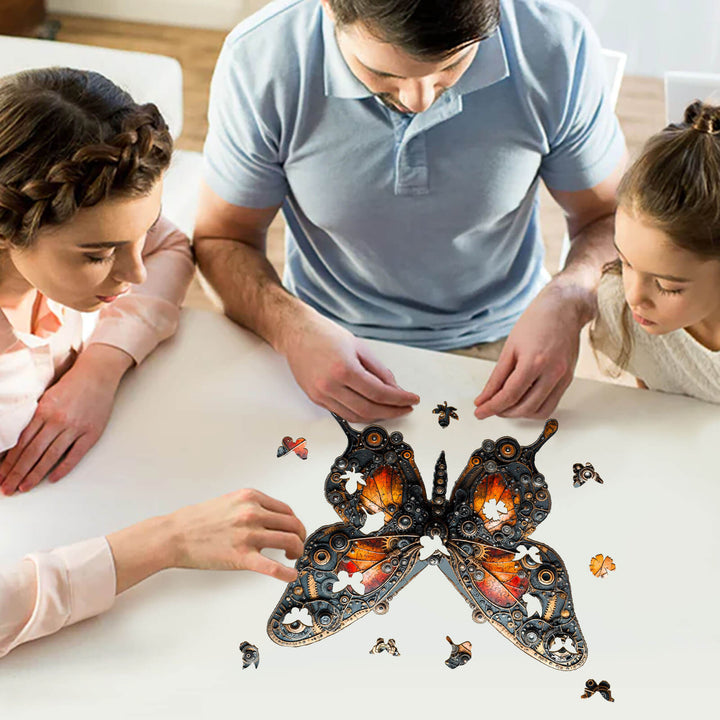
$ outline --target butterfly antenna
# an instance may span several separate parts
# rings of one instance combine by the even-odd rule
[[[344,432],[348,440],[349,447],[354,447],[358,443],[361,433],[350,426],[350,424],[343,418],[333,412],[331,413],[338,423]]]
[[[524,454],[532,458],[547,441],[551,437],[558,431],[558,421],[553,418],[547,420],[542,433],[538,439],[532,444],[528,446],[524,449]]]

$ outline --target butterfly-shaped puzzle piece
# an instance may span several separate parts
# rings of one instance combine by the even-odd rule
[[[615,571],[616,566],[613,560],[610,556],[605,556],[602,554],[598,554],[591,559],[590,564],[590,569],[593,574],[598,577],[605,577],[609,571]]]
[[[301,437],[294,441],[289,435],[283,438],[281,446],[278,447],[277,453],[277,457],[281,457],[291,452],[293,452],[299,457],[304,460],[308,458],[308,449],[305,447],[306,439]]]
[[[592,696],[597,691],[606,701],[615,702],[614,698],[612,697],[610,685],[608,681],[603,680],[599,683],[596,683],[593,678],[586,681],[584,692],[580,697],[584,699]]]
[[[525,653],[553,668],[567,670],[578,668],[587,658],[587,647],[575,614],[567,571],[559,555],[546,544],[526,540],[550,511],[550,497],[545,479],[535,466],[534,456],[557,429],[557,421],[549,420],[537,441],[525,447],[509,436],[486,441],[472,454],[450,494],[444,452],[436,462],[431,497],[427,496],[411,447],[399,432],[389,432],[375,424],[358,431],[335,415],[348,440],[346,451],[336,459],[325,481],[325,495],[342,522],[322,527],[307,538],[304,551],[296,563],[298,578],[289,583],[267,623],[268,635],[277,644],[297,647],[327,638],[372,611],[382,614],[389,610],[389,601],[428,565],[437,565],[473,609],[473,620],[489,623]],[[362,472],[364,484],[358,483],[353,494],[346,491],[344,475],[351,466]],[[376,532],[362,533],[367,516],[380,512],[384,524]],[[428,541],[439,538],[444,548],[423,556]],[[353,586],[337,582],[342,571],[359,580]],[[312,624],[296,620],[299,610],[306,610]],[[531,616],[523,597],[536,599]]]

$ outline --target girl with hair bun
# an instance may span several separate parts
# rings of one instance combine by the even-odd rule
[[[618,259],[605,268],[598,292],[598,315],[590,334],[593,347],[612,361],[611,374],[625,369],[636,377],[639,386],[720,403],[720,107],[696,102],[687,108],[683,123],[670,125],[649,140],[619,186],[615,238]]]
[[[48,68],[20,73],[0,79],[0,458],[0,491],[6,495],[32,489],[47,473],[52,483],[70,471],[102,434],[110,415],[117,387],[124,373],[142,360],[177,328],[180,306],[194,271],[189,240],[160,215],[162,176],[170,162],[173,143],[166,124],[155,104],[137,105],[129,95],[100,74],[64,68]]]
[[[172,142],[166,124],[154,104],[139,105],[113,83],[97,73],[55,68],[28,72],[0,79],[0,457],[0,489],[7,495],[34,487],[48,471],[53,482],[73,467],[104,430],[121,376],[177,329],[179,307],[194,271],[188,239],[160,215],[162,176],[170,161]],[[215,499],[140,522],[122,530],[49,551],[29,554],[16,565],[0,571],[0,658],[17,646],[109,609],[116,595],[165,568],[248,569],[291,582],[297,571],[260,553],[266,546],[284,550],[287,558],[300,557],[306,530],[288,506],[253,489],[240,489]],[[83,343],[83,323],[99,310],[90,339]]]

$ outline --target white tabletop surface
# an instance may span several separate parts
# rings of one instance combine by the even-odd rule
[[[412,716],[532,718],[686,716],[714,707],[720,655],[720,625],[714,615],[718,596],[720,474],[717,463],[720,428],[719,407],[683,398],[577,379],[555,413],[561,427],[535,458],[552,494],[552,511],[532,536],[558,550],[569,571],[577,615],[589,648],[588,662],[575,672],[553,670],[525,655],[488,625],[473,624],[467,604],[437,568],[428,567],[392,601],[387,615],[371,614],[326,640],[301,648],[280,647],[269,640],[264,627],[285,586],[278,581],[249,573],[167,570],[121,596],[110,612],[16,649],[0,663],[0,718],[284,718]],[[256,487],[291,504],[310,531],[338,520],[324,496],[324,480],[335,458],[345,450],[345,436],[331,416],[305,399],[284,362],[267,345],[220,315],[185,310],[178,336],[166,343],[124,381],[112,419],[101,441],[72,473],[55,486],[45,483],[26,495],[0,499],[0,562],[16,562],[23,554],[110,532],[133,522],[242,487]],[[473,401],[493,367],[488,362],[374,342],[375,353],[392,369],[401,385],[420,394],[421,402],[410,417],[383,424],[405,434],[429,491],[436,457],[445,449],[451,484],[482,440],[510,434],[526,445],[539,435],[543,422],[494,418],[479,422],[472,417]],[[444,636],[473,643],[472,661],[452,671],[443,664],[451,649]],[[591,461],[606,482],[572,488],[572,463]],[[307,437],[308,459],[275,456],[284,435]],[[611,705],[599,696],[580,700],[586,679],[609,680],[616,702]],[[601,580],[589,571],[590,558],[599,553],[612,555],[618,569]],[[445,400],[458,408],[460,420],[441,430],[431,408]],[[260,667],[243,670],[239,643],[246,640],[260,647]],[[377,637],[395,638],[401,657],[368,654]]]

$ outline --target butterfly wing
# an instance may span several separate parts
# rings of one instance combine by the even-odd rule
[[[429,563],[419,560],[420,536],[430,514],[424,486],[414,461],[414,452],[399,432],[389,433],[381,426],[369,426],[357,432],[343,419],[335,416],[349,441],[345,452],[336,459],[326,480],[325,491],[328,500],[343,522],[321,528],[307,540],[302,557],[297,562],[298,578],[289,584],[268,622],[268,634],[276,643],[297,646],[318,641],[340,630],[372,610],[383,612],[387,610],[389,599]],[[376,532],[364,534],[361,530],[368,516],[382,513],[383,527]],[[348,470],[362,473],[364,481],[351,493],[347,490],[344,476]],[[309,611],[309,625],[288,617],[295,608]],[[356,584],[342,586],[339,576],[344,572]]]
[[[448,541],[447,546],[450,556],[439,563],[440,568],[475,610],[472,618],[479,622],[486,620],[525,653],[556,669],[571,670],[580,667],[587,659],[587,647],[575,615],[567,570],[558,554],[550,547],[541,543],[535,543],[537,561],[528,553],[518,560],[513,549],[501,548],[474,541]]]
[[[414,460],[414,451],[399,432],[389,433],[380,426],[368,426],[362,431],[356,431],[343,419],[334,415],[346,435],[348,442],[345,452],[337,458],[326,479],[325,490],[326,497],[342,520],[358,529],[364,525],[368,514],[383,512],[386,532],[420,532],[429,516],[427,498],[425,488]],[[344,476],[349,469],[362,473],[365,485],[357,488],[354,493],[348,492]]]
[[[447,549],[451,555],[438,565],[475,610],[473,616],[479,623],[485,619],[522,650],[544,663],[559,669],[575,669],[586,660],[587,648],[574,613],[567,571],[559,555],[545,544],[533,543],[529,552],[519,551],[519,545],[528,546],[527,538],[548,514],[551,502],[545,479],[537,470],[534,459],[539,449],[557,431],[557,422],[549,419],[539,439],[529,446],[521,446],[514,438],[504,437],[495,441],[487,440],[471,456],[453,490],[449,504]],[[576,651],[550,649],[557,638],[570,640]]]
[[[337,632],[373,610],[381,614],[387,611],[389,600],[429,563],[417,559],[421,548],[418,535],[377,533],[366,535],[356,528],[343,522],[321,528],[307,540],[303,555],[297,562],[298,578],[289,584],[268,621],[267,630],[269,637],[280,645],[299,646],[316,642]],[[298,613],[292,614],[296,607],[300,613],[306,609],[310,619],[310,625],[295,619]],[[346,583],[338,580],[344,571]]]
[[[473,453],[455,485],[450,499],[449,536],[479,540],[510,549],[521,539],[529,536],[549,512],[551,504],[546,482],[535,466],[534,458],[539,449],[557,430],[557,420],[548,420],[539,439],[529,446],[521,446],[514,438],[504,437],[495,441],[487,440]]]

